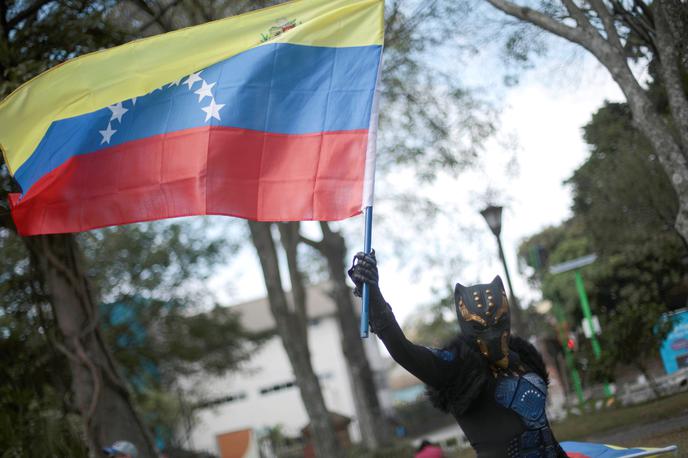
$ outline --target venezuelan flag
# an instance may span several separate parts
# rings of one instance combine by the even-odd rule
[[[569,458],[629,458],[644,457],[649,458],[669,454],[675,454],[678,448],[674,445],[661,448],[647,448],[643,447],[627,448],[612,445],[595,443],[567,441],[560,444]]]
[[[82,56],[57,66],[24,84],[0,103],[0,146],[10,172],[22,191],[10,196],[11,211],[20,235],[75,232],[106,226],[200,214],[222,214],[262,221],[335,220],[351,216],[372,203],[376,123],[376,89],[382,52],[384,0],[298,0],[269,8],[133,42],[118,47]]]

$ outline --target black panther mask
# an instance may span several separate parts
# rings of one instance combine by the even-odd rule
[[[455,304],[461,330],[464,335],[474,339],[482,354],[495,366],[503,368],[508,368],[509,358],[510,314],[508,300],[500,277],[496,276],[490,284],[480,284],[467,287],[457,283],[455,287]]]

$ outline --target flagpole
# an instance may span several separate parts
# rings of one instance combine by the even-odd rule
[[[367,338],[369,335],[369,307],[370,289],[368,284],[364,282],[362,290],[362,305],[360,321],[360,334],[361,338]],[[364,249],[365,254],[371,253],[372,225],[373,210],[372,206],[365,207]]]

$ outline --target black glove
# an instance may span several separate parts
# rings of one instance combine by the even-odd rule
[[[362,252],[357,253],[354,257],[352,266],[348,271],[349,276],[355,284],[354,295],[358,297],[362,297],[362,289],[363,283],[368,283],[371,288],[376,286],[379,290],[378,284],[379,278],[376,259],[374,249],[369,255]]]
[[[372,332],[378,333],[394,318],[391,308],[382,295],[379,286],[379,277],[374,249],[371,253],[367,254],[360,252],[355,255],[353,261],[352,266],[348,271],[348,275],[355,284],[354,295],[361,298],[363,284],[368,283],[370,292],[370,311],[369,320]]]

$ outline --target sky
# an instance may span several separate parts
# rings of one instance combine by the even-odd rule
[[[379,253],[381,286],[386,299],[392,306],[401,323],[421,305],[433,301],[433,289],[457,282],[468,284],[489,282],[497,274],[506,281],[498,254],[496,240],[479,212],[485,205],[482,199],[488,184],[497,191],[492,203],[504,206],[501,237],[516,296],[525,304],[540,299],[539,292],[531,289],[518,269],[516,256],[519,242],[549,226],[557,225],[571,216],[572,191],[563,183],[587,157],[588,149],[582,138],[582,128],[605,100],[623,101],[621,92],[605,71],[594,60],[583,58],[578,64],[578,75],[553,75],[548,67],[525,73],[519,85],[504,90],[499,137],[513,139],[516,147],[506,147],[498,140],[490,141],[481,157],[481,166],[477,169],[463,173],[457,179],[444,177],[430,194],[438,205],[455,208],[453,218],[435,223],[427,235],[431,238],[445,238],[451,241],[434,249],[441,253],[460,253],[462,260],[452,273],[445,264],[435,271],[427,269],[419,276],[410,268],[404,269],[400,262],[383,263]],[[373,242],[393,237],[392,231],[399,231],[398,226],[392,225],[374,232]],[[462,228],[453,232],[452,227]]]
[[[528,288],[524,276],[519,274],[516,256],[519,243],[524,239],[551,225],[557,225],[571,216],[571,189],[563,183],[587,157],[588,149],[582,138],[582,127],[606,100],[623,100],[619,89],[603,70],[590,61],[586,61],[580,84],[564,84],[538,72],[528,73],[518,86],[506,91],[501,119],[501,129],[514,136],[516,143],[516,165],[510,171],[505,164],[514,154],[493,141],[482,158],[485,164],[483,170],[465,173],[459,179],[464,196],[480,195],[487,181],[499,191],[494,203],[504,206],[501,237],[515,292],[523,304],[538,299],[539,293]],[[496,241],[479,212],[482,208],[481,202],[464,205],[465,210],[460,213],[461,219],[470,221],[471,226],[481,232],[478,236],[466,241],[472,267],[464,269],[465,283],[488,282],[497,274],[504,276],[498,256]],[[416,287],[410,290],[394,289],[385,295],[388,302],[399,305],[394,309],[402,320],[419,304],[431,300],[429,293]],[[381,278],[399,276],[394,284],[405,284],[404,273],[381,268]],[[448,190],[453,186],[449,183],[441,186]]]
[[[449,211],[419,235],[404,225],[407,217],[391,202],[385,200],[385,191],[376,191],[373,245],[378,255],[382,293],[392,306],[399,321],[403,322],[422,305],[431,302],[439,290],[458,282],[465,284],[490,282],[495,275],[505,276],[498,255],[496,241],[479,212],[483,208],[487,186],[495,192],[492,203],[504,206],[501,236],[516,296],[525,304],[539,300],[539,292],[531,289],[518,269],[516,255],[519,242],[551,225],[556,225],[570,217],[571,190],[563,183],[587,157],[588,151],[582,137],[582,128],[605,100],[622,101],[623,96],[606,71],[592,58],[564,46],[533,69],[520,74],[520,83],[512,87],[502,84],[498,55],[476,55],[472,61],[463,62],[463,76],[467,84],[487,92],[501,107],[498,136],[487,143],[476,167],[456,177],[439,176],[435,184],[422,192],[437,205]],[[210,281],[210,286],[221,303],[228,305],[265,296],[265,288],[256,255],[249,244],[234,260],[233,264],[219,271]],[[338,225],[347,234],[352,255],[362,248],[363,217],[354,217]],[[394,176],[377,176],[378,187],[392,181],[400,188],[415,192],[415,181],[411,173],[397,172]],[[303,231],[316,235],[318,231],[314,223],[304,223]],[[430,268],[422,260],[425,255],[432,255],[437,262]],[[569,65],[560,64],[562,55],[568,55]]]

